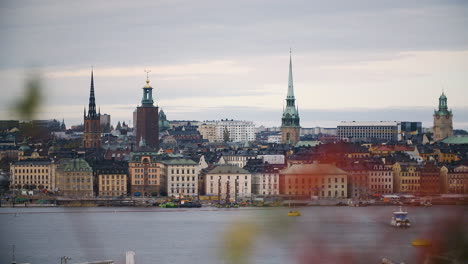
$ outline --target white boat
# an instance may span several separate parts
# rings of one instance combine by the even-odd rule
[[[391,220],[391,225],[397,227],[410,227],[411,224],[408,218],[408,212],[400,206],[398,210],[393,213],[393,216]]]

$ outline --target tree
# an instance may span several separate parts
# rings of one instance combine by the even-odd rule
[[[225,127],[223,133],[223,140],[225,143],[230,141],[230,134],[227,128],[228,127]]]

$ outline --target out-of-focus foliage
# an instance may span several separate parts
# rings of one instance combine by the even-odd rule
[[[14,107],[14,111],[19,115],[20,119],[26,120],[30,120],[34,119],[34,118],[37,113],[42,101],[42,83],[39,74],[35,73],[30,75],[30,77],[26,81],[25,85],[24,96],[19,99],[16,103]]]

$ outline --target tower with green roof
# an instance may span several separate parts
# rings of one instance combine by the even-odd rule
[[[433,115],[434,119],[434,125],[433,129],[434,135],[434,140],[438,141],[444,139],[453,135],[453,122],[452,120],[453,116],[452,111],[448,109],[447,101],[447,97],[443,92],[439,98],[439,106],[438,110],[435,110]]]
[[[299,141],[300,137],[300,121],[298,109],[295,104],[295,100],[293,84],[292,65],[291,52],[290,55],[289,72],[288,87],[288,91],[286,99],[286,106],[283,111],[281,130],[282,134],[282,142],[288,144],[295,144]]]

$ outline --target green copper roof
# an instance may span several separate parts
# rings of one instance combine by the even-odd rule
[[[92,172],[92,168],[91,167],[85,160],[81,158],[76,158],[78,159],[72,159],[65,162],[65,164],[63,164],[63,170],[66,171],[81,171]]]
[[[442,115],[440,116],[448,115],[452,115],[452,111],[450,110],[448,110],[447,99],[447,98],[443,92],[439,98],[439,108],[434,113],[434,115]]]
[[[452,137],[448,137],[441,141],[444,143],[449,144],[468,144],[468,136],[450,136]]]
[[[209,171],[208,170],[208,174],[250,174],[250,172],[246,170],[235,165],[227,164],[221,164],[223,165],[218,165]]]
[[[197,165],[199,164],[194,161],[189,159],[170,159],[172,160],[168,160],[164,161],[165,164],[170,165]]]

